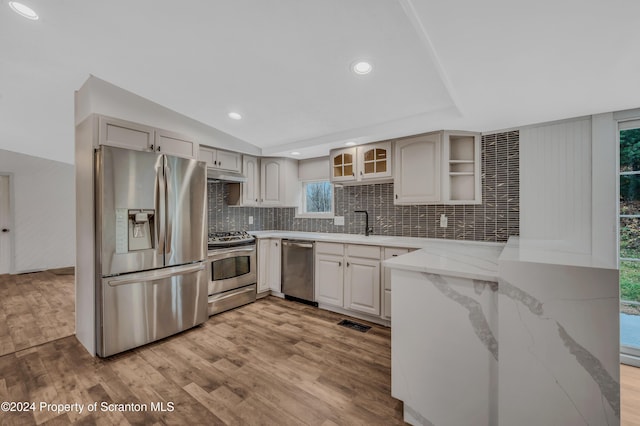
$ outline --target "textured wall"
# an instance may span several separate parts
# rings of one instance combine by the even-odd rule
[[[356,234],[364,232],[364,215],[352,212],[363,209],[368,211],[374,234],[383,235],[439,238],[486,241],[506,241],[509,235],[519,235],[519,131],[482,136],[482,179],[483,203],[479,205],[429,205],[397,206],[393,204],[393,183],[350,186],[335,189],[335,215],[345,217],[345,226],[335,226],[332,219],[295,218],[295,208],[239,208],[226,206],[223,184],[209,184],[209,229],[226,230],[240,229],[253,230],[272,229],[300,231],[351,233]],[[449,216],[449,226],[443,229],[438,226],[439,216],[443,213]],[[254,225],[248,225],[248,215],[254,215]]]
[[[275,219],[275,208],[243,207],[235,207],[227,205],[228,189],[226,184],[209,182],[207,186],[208,198],[208,223],[209,233],[225,231],[242,230],[271,230],[278,229]],[[249,216],[253,216],[254,223],[249,225]]]

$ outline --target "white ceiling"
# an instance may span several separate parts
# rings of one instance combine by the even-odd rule
[[[40,21],[29,21],[10,11],[7,0],[0,0],[0,148],[73,163],[73,94],[91,74],[257,146],[267,155],[288,155],[293,150],[302,152],[301,158],[328,154],[328,149],[350,140],[365,142],[445,128],[487,131],[594,113],[640,107],[640,55],[635,54],[640,3],[635,0],[440,1],[430,0],[218,0],[143,0],[23,0],[40,14]],[[373,73],[358,77],[350,71],[351,62],[364,58],[374,63]],[[226,117],[231,109],[245,117],[239,122]]]

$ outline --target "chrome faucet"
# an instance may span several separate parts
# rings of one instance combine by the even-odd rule
[[[373,229],[369,227],[369,216],[367,211],[365,210],[357,210],[353,212],[356,213],[364,213],[366,222],[365,225],[365,236],[369,236],[373,231]]]

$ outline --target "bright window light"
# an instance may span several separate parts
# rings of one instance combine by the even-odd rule
[[[303,214],[333,214],[333,185],[328,180],[326,181],[305,182],[303,185]]]

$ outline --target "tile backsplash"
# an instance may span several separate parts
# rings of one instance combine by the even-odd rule
[[[501,133],[482,136],[482,205],[427,205],[395,206],[393,202],[394,192],[392,183],[335,187],[335,215],[345,217],[345,226],[335,226],[332,219],[295,218],[295,208],[269,208],[231,207],[226,204],[227,194],[225,184],[208,183],[209,205],[209,232],[228,230],[265,230],[272,229],[294,231],[329,232],[364,234],[364,214],[354,214],[353,210],[368,210],[370,224],[375,235],[403,236],[503,242],[510,236],[519,234],[519,131]],[[447,214],[449,225],[446,229],[439,227],[440,214]],[[253,225],[248,223],[249,216],[253,216]]]

